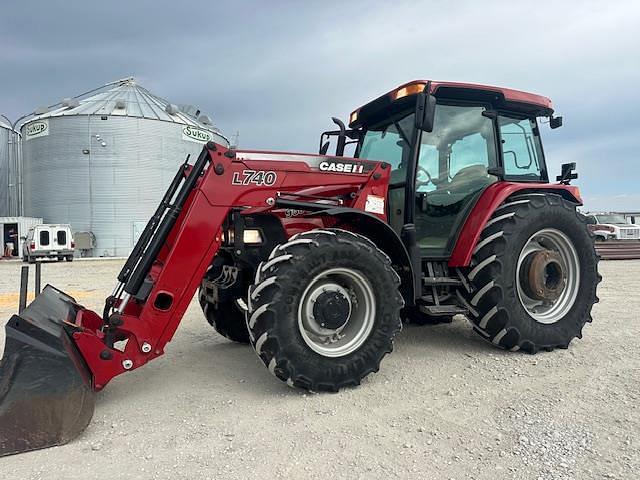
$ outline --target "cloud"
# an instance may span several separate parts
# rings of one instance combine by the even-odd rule
[[[63,3],[43,2],[33,5],[14,2],[4,6],[0,22],[0,111],[14,117],[42,104],[49,104],[117,78],[134,74],[146,88],[176,103],[194,103],[210,114],[227,135],[238,130],[244,147],[315,151],[321,131],[331,127],[329,116],[336,115],[345,119],[351,110],[399,84],[416,77],[498,84],[549,95],[565,118],[565,127],[557,131],[544,130],[547,156],[556,173],[563,161],[577,161],[584,193],[607,196],[615,209],[618,194],[637,194],[640,190],[636,185],[639,121],[637,113],[640,57],[637,53],[637,26],[640,22],[640,4],[634,1],[602,2],[587,1],[489,2],[458,1],[246,2],[90,2],[68,1]]]
[[[613,195],[603,195],[585,196],[583,199],[585,203],[583,211],[602,212],[616,211],[619,212],[640,212],[640,194],[617,194]],[[615,207],[611,208],[613,204]]]

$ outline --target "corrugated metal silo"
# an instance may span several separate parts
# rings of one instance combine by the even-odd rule
[[[30,120],[22,126],[24,215],[44,218],[45,222],[70,223],[74,231],[90,231],[97,237],[93,256],[123,256],[129,253],[177,169],[187,155],[196,156],[208,139],[228,146],[228,141],[202,114],[197,119],[138,85],[132,78],[114,83],[103,91],[81,100],[66,99],[60,107]]]
[[[19,172],[18,174],[20,145],[19,142],[19,134],[13,130],[11,126],[0,118],[0,216],[16,216],[20,214],[19,201]]]

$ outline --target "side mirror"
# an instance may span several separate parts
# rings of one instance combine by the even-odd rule
[[[416,111],[416,127],[425,132],[433,132],[436,106],[436,99],[433,95],[422,92],[417,96]]]
[[[551,117],[550,120],[549,124],[551,129],[555,129],[561,127],[563,124],[563,119],[562,115],[557,117]]]
[[[576,169],[576,165],[575,161],[570,163],[566,163],[561,165],[561,174],[555,178],[560,184],[564,184],[566,185],[570,184],[571,180],[578,178],[578,174],[573,171]]]

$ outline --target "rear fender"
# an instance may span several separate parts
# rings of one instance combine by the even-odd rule
[[[398,272],[401,279],[401,292],[408,307],[414,305],[415,301],[414,275],[409,255],[406,248],[397,233],[386,223],[374,215],[355,209],[339,207],[321,211],[319,215],[328,216],[335,220],[337,228],[345,224],[369,239],[381,250],[389,256],[393,265],[399,267]]]
[[[539,193],[547,193],[559,195],[572,202],[582,206],[582,201],[577,186],[558,184],[498,182],[487,187],[480,197],[464,223],[448,263],[450,267],[465,267],[470,265],[474,247],[477,243],[484,226],[497,208],[509,197],[516,194]]]

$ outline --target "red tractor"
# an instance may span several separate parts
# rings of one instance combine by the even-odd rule
[[[333,391],[360,383],[365,376],[379,369],[382,358],[392,351],[394,337],[401,331],[403,317],[418,323],[447,320],[457,314],[467,315],[477,333],[500,348],[531,353],[567,347],[589,320],[599,278],[592,237],[576,207],[582,204],[578,188],[570,185],[575,165],[564,165],[557,183],[550,183],[540,136],[539,117],[556,129],[562,117],[554,117],[549,98],[504,88],[449,82],[413,81],[391,91],[352,112],[348,128],[336,118],[339,129],[323,134],[319,155],[233,150],[208,142],[194,165],[182,165],[119,275],[117,286],[99,315],[50,285],[23,311],[8,321],[6,346],[0,369],[0,456],[65,443],[84,429],[93,414],[94,394],[117,375],[136,369],[162,354],[197,290],[207,320],[219,333],[234,341],[250,343],[268,370],[288,385],[316,391]],[[336,153],[326,155],[333,139]],[[354,150],[351,158],[344,155],[346,148]]]

